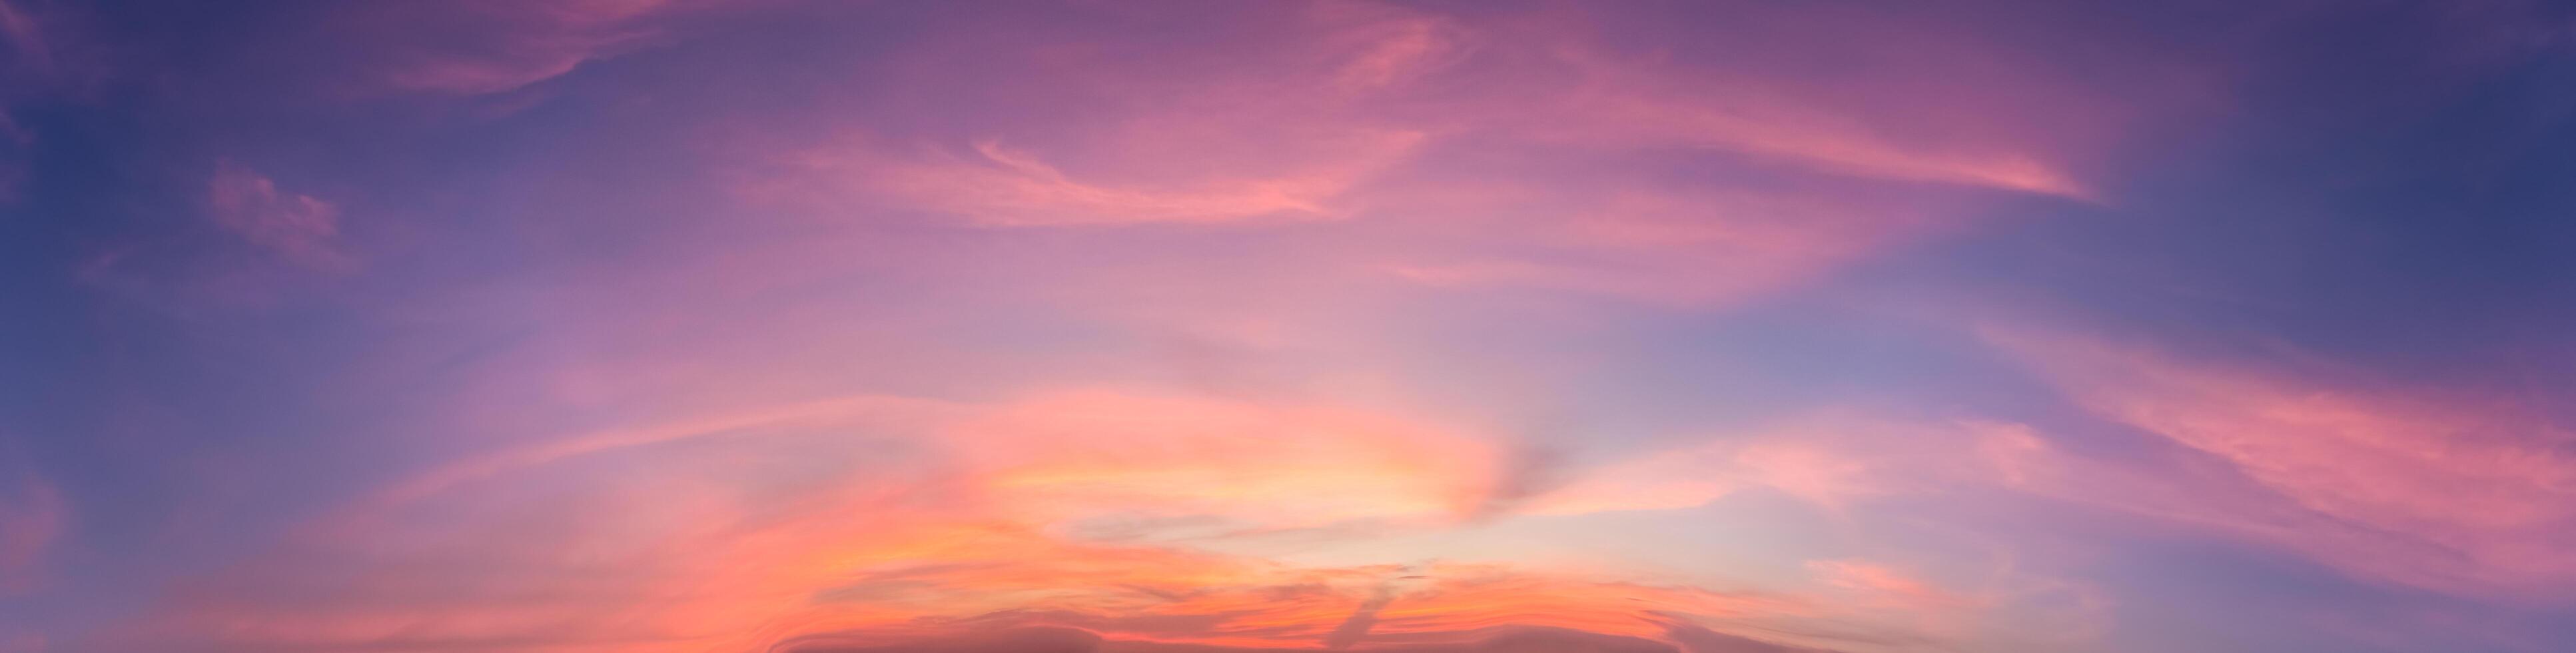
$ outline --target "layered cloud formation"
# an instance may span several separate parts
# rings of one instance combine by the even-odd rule
[[[2575,234],[2563,222],[2570,119],[2568,15],[2554,8],[2085,3],[1022,2],[979,4],[694,0],[122,6],[0,1],[0,437],[0,651],[766,651],[780,653],[1194,653],[1331,650],[1425,653],[1885,653],[1927,651],[2551,651],[2576,640],[2576,403]]]

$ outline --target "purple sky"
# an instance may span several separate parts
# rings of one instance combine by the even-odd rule
[[[2546,652],[2576,649],[2576,84],[2576,10],[2540,2],[1227,1],[305,0],[226,2],[0,0],[0,653],[363,651],[910,653],[2144,653]]]

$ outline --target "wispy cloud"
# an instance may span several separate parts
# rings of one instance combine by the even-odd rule
[[[2509,399],[2460,396],[2356,378],[2322,382],[2062,336],[2016,333],[1998,337],[2086,407],[2193,452],[2208,471],[2188,475],[2165,472],[2088,473],[2064,463],[2027,482],[2037,488],[2224,529],[2301,552],[2329,565],[2376,580],[2470,593],[2551,591],[2576,572],[2576,559],[2556,544],[2576,529],[2576,464],[2551,444],[2570,437]],[[2023,466],[2048,456],[2045,444],[2016,438],[1996,451],[2022,475],[2039,471]]]
[[[867,190],[902,199],[914,205],[996,226],[1069,226],[1166,223],[1208,223],[1268,219],[1305,220],[1345,217],[1336,200],[1366,174],[1383,168],[1419,143],[1419,134],[1389,133],[1356,136],[1348,158],[1274,177],[1197,179],[1166,188],[1168,182],[1126,186],[1077,180],[1031,153],[1013,150],[994,140],[973,143],[971,155],[943,154],[915,162],[878,154],[810,158],[803,166],[813,173],[850,178]]]
[[[540,0],[529,2],[475,1],[429,5],[398,3],[353,4],[340,8],[331,27],[363,40],[357,46],[375,64],[357,84],[368,90],[473,95],[508,91],[565,75],[583,64],[615,56],[647,44],[664,32],[642,20],[696,3],[685,0]]]
[[[1637,290],[1627,277],[1726,279],[1745,287],[1817,267],[1928,217],[1921,206],[1871,206],[1867,221],[1803,208],[1773,210],[1811,197],[1648,195],[1635,186],[1587,189],[1561,179],[1580,172],[1543,165],[1458,181],[1448,196],[1477,202],[1426,203],[1422,188],[1456,157],[1486,154],[1518,158],[1551,150],[1599,164],[1602,154],[1704,148],[1785,160],[1849,179],[1835,183],[1926,182],[2074,197],[2086,195],[2040,139],[1994,152],[1961,150],[1918,134],[1992,130],[1992,125],[1939,122],[1996,120],[1968,110],[1927,119],[1835,102],[1830,92],[1775,78],[1709,76],[1683,67],[1603,54],[1607,46],[1580,32],[1520,24],[1483,25],[1417,12],[1359,5],[1322,5],[1339,9],[1292,13],[1278,40],[1264,39],[1227,74],[1172,72],[1050,44],[1074,36],[1056,30],[1009,27],[1022,40],[982,44],[982,49],[917,55],[931,71],[992,69],[992,61],[1093,55],[1086,66],[1058,69],[1006,95],[1060,104],[1051,115],[986,104],[975,109],[1026,118],[972,127],[964,142],[923,146],[875,137],[782,154],[782,171],[749,185],[755,197],[812,200],[837,196],[843,213],[889,202],[996,225],[1084,225],[1332,218],[1418,223],[1446,218],[1480,222],[1484,238],[1515,232],[1496,223],[1533,208],[1598,216],[1572,222],[1611,229],[1624,220],[1682,237],[1650,240],[1669,252],[1725,234],[1723,259],[1746,260],[1743,270],[1712,273],[1664,269],[1586,273],[1578,266],[1531,260],[1405,262],[1402,274],[1437,283],[1528,281],[1634,294],[1727,295],[1729,290]],[[993,92],[952,90],[954,79],[922,79],[923,93],[965,95],[986,103]],[[1998,76],[2015,97],[2050,95],[2043,81]],[[1028,143],[1049,140],[1083,153],[1078,164],[1045,154],[1055,146]],[[1041,138],[1017,139],[1000,134],[1054,127]]]

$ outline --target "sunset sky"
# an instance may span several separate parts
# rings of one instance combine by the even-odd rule
[[[0,653],[264,652],[797,653],[2534,653],[2576,651],[2576,8],[2536,1],[1254,0],[265,0],[237,2],[0,0]]]

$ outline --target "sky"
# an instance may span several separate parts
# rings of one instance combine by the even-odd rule
[[[2576,649],[2576,116],[2576,8],[2542,2],[1659,0],[1192,1],[548,0],[0,1],[0,652],[1435,653],[2517,653]]]

